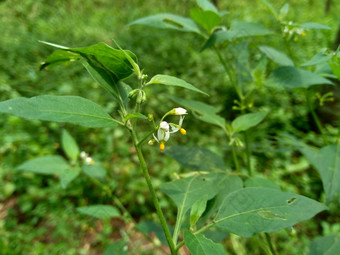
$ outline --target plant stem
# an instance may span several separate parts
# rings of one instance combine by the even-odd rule
[[[267,233],[265,233],[266,240],[268,244],[270,250],[272,254],[273,255],[277,255],[277,253],[273,245],[272,240],[269,234]]]
[[[312,116],[315,123],[316,123],[317,127],[323,138],[325,145],[328,145],[329,143],[327,138],[324,132],[323,128],[319,119],[315,112],[313,106],[312,107],[311,97],[310,99],[309,94],[307,90],[306,92],[306,99],[308,108]]]
[[[135,129],[130,129],[131,136],[137,153],[144,176],[145,179],[147,183],[153,202],[163,230],[172,255],[177,255],[177,252],[169,230],[163,213],[161,209],[153,186],[151,180],[143,154],[140,147],[138,146],[138,142],[136,134],[134,130]]]
[[[239,174],[240,171],[240,168],[238,160],[235,149],[235,146],[233,145],[231,145],[231,147],[233,159],[235,166],[236,170]]]

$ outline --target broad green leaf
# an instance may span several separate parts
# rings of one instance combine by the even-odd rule
[[[196,224],[197,222],[204,212],[206,208],[207,202],[207,200],[205,199],[201,199],[197,201],[196,201],[193,205],[190,212],[190,227],[193,228]]]
[[[240,132],[248,130],[248,129],[257,125],[266,117],[267,113],[262,112],[258,112],[256,113],[251,113],[242,115],[236,118],[231,124],[233,132]]]
[[[212,124],[216,125],[224,129],[225,129],[225,119],[224,119],[215,113],[218,112],[218,109],[212,106],[199,101],[189,100],[184,99],[176,97],[169,96],[170,99],[175,102],[191,110],[195,117],[196,117],[202,121]]]
[[[46,156],[40,157],[27,161],[20,165],[16,168],[17,170],[31,172],[39,174],[51,175],[60,174],[62,171],[70,168],[70,166],[62,157],[55,155],[48,155],[50,156]]]
[[[225,255],[227,254],[222,245],[223,244],[215,243],[211,240],[206,238],[204,235],[200,234],[193,234],[189,231],[187,229],[184,233],[184,240],[187,247],[192,255],[213,255],[211,254],[218,255]]]
[[[125,122],[130,119],[134,118],[147,119],[148,119],[148,117],[140,113],[136,112],[134,113],[127,114],[127,115],[124,119]]]
[[[151,233],[155,233],[157,237],[161,242],[161,243],[166,245],[167,243],[167,241],[163,230],[160,224],[158,224],[152,221],[141,221],[137,224],[136,228],[141,232],[147,234]],[[168,225],[168,227],[171,234],[173,231],[173,227]]]
[[[309,86],[321,84],[332,84],[332,82],[316,74],[309,71],[290,66],[281,66],[276,69],[271,73],[269,77],[264,83],[268,86],[279,88],[285,88],[289,89],[298,88],[308,88]]]
[[[252,81],[250,62],[249,49],[249,41],[245,40],[236,43],[236,45],[232,44],[226,50],[232,53],[235,68],[236,70],[237,81],[242,84],[246,85],[251,83]]]
[[[203,11],[197,8],[190,10],[190,15],[193,20],[198,24],[200,25],[209,32],[213,29],[218,25],[219,25],[221,21],[221,17],[215,12],[209,10],[205,11]]]
[[[121,241],[114,242],[109,245],[105,250],[103,255],[128,255],[128,247],[125,240],[119,240]]]
[[[70,166],[70,168],[62,170],[60,173],[60,177],[59,175],[61,187],[64,189],[66,189],[69,184],[78,176],[80,172],[80,168],[76,167],[71,168]]]
[[[195,22],[189,18],[187,18],[180,16],[168,13],[160,13],[162,14],[158,14],[141,18],[134,21],[128,24],[129,25],[144,25],[157,28],[166,29],[171,29],[178,30],[184,32],[190,32],[199,33],[200,35],[200,31]]]
[[[331,58],[332,60],[332,55],[326,53],[325,50],[325,49],[322,50],[317,53],[317,54],[312,57],[312,59],[301,65],[304,66],[309,66],[316,65],[328,62]]]
[[[106,170],[103,168],[97,162],[93,165],[83,165],[82,170],[85,174],[91,177],[99,179],[103,179],[106,175]]]
[[[211,11],[217,13],[218,13],[218,11],[214,4],[212,3],[210,2],[212,1],[206,0],[196,0],[197,5],[204,11]]]
[[[260,46],[259,49],[269,58],[276,63],[283,66],[294,66],[294,62],[285,54],[275,49],[268,46]]]
[[[109,205],[90,205],[92,206],[78,207],[77,210],[78,212],[86,215],[102,219],[116,218],[121,216],[117,208],[114,207]]]
[[[173,158],[185,167],[194,170],[204,170],[208,171],[214,169],[218,169],[225,170],[225,165],[223,160],[221,157],[207,149],[200,147],[173,146],[164,151],[165,153]]]
[[[172,199],[175,203],[178,209],[178,214],[183,216],[192,206],[196,201],[203,199],[207,200],[212,198],[216,193],[215,183],[213,181],[214,179],[209,175],[197,175],[187,178],[181,179],[167,183],[161,184],[161,190]]]
[[[279,185],[271,181],[271,180],[260,177],[249,177],[245,182],[245,187],[257,187],[270,188],[274,189],[281,190]]]
[[[310,243],[308,255],[337,255],[339,254],[340,246],[340,234],[332,234],[334,235],[330,235],[316,238]]]
[[[280,9],[278,17],[279,20],[283,20],[287,15],[289,10],[289,3],[285,3],[287,4],[284,4],[282,8]]]
[[[304,29],[312,29],[327,30],[331,30],[331,28],[327,26],[317,23],[313,22],[309,22],[305,23],[299,26]]]
[[[308,160],[316,169],[320,175],[326,195],[327,202],[335,200],[340,201],[340,145],[332,145],[324,147],[319,150],[314,149],[306,145],[299,147],[299,150],[305,155]]]
[[[48,66],[65,61],[72,61],[76,59],[82,59],[85,67],[94,79],[97,82],[106,90],[114,96],[117,101],[120,101],[120,96],[117,88],[119,81],[128,78],[133,72],[133,67],[130,63],[130,57],[135,62],[137,62],[137,58],[132,52],[125,50],[118,50],[111,47],[104,43],[96,44],[88,47],[78,48],[71,48],[47,42],[41,42],[60,49],[51,55],[40,67],[42,69]],[[65,50],[65,54],[59,53]]]
[[[145,85],[147,86],[153,84],[160,84],[170,86],[176,86],[181,87],[197,92],[207,95],[209,95],[208,94],[198,89],[192,85],[183,80],[176,77],[171,76],[167,75],[161,75],[159,74],[155,76]]]
[[[282,192],[278,190],[266,188],[257,188],[246,188],[238,190],[228,195],[225,199],[215,219],[216,225],[218,227],[244,237],[250,237],[256,233],[265,232],[271,232],[290,227],[298,223],[309,219],[318,213],[328,208],[326,206],[316,201],[300,195],[290,193]]]
[[[336,56],[338,57],[334,57],[330,62],[329,60],[329,64],[331,68],[331,69],[334,74],[338,79],[339,81],[340,79],[340,56]]]
[[[69,133],[68,131],[64,129],[62,132],[62,147],[65,153],[68,157],[70,159],[73,161],[77,160],[77,159],[79,155],[79,149],[78,145],[74,139]]]
[[[226,173],[212,173],[211,175],[213,176],[214,180],[215,186],[217,193],[215,197],[209,201],[208,200],[207,208],[204,214],[201,218],[199,222],[201,224],[205,224],[208,219],[214,214],[218,211],[221,206],[223,201],[227,195],[239,189],[243,189],[243,182],[241,178],[237,176],[228,174]]]
[[[11,99],[6,101],[0,102],[0,112],[7,113],[28,119],[35,119],[60,122],[66,122],[81,125],[87,127],[110,127],[117,126],[116,121],[98,105],[91,101],[81,97],[73,96],[55,96],[45,95],[29,98],[19,98]]]
[[[208,40],[206,41],[201,50],[202,51],[206,49],[207,48],[212,47],[221,43],[231,41],[242,38],[249,37],[260,36],[264,36],[273,34],[273,32],[265,27],[258,23],[248,22],[233,22],[231,26],[230,30],[224,31],[218,31],[212,34]]]

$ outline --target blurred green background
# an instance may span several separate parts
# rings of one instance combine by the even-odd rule
[[[78,95],[104,105],[109,112],[115,107],[110,98],[92,79],[80,64],[72,64],[68,66],[59,66],[49,70],[39,71],[39,66],[54,49],[38,42],[47,41],[71,47],[80,47],[102,42],[112,45],[112,39],[117,40],[121,46],[134,52],[139,59],[139,64],[150,77],[159,73],[177,76],[209,93],[210,97],[184,93],[176,89],[156,88],[148,91],[148,102],[144,107],[145,113],[153,113],[157,118],[175,106],[165,95],[170,94],[189,99],[197,99],[217,107],[228,121],[236,116],[231,109],[235,95],[231,87],[227,85],[223,69],[212,51],[198,52],[203,42],[194,34],[166,31],[137,26],[127,27],[128,23],[141,17],[162,12],[168,12],[189,17],[189,10],[196,5],[194,0],[163,1],[149,0],[80,0],[1,0],[0,5],[0,101],[16,97],[30,97],[42,94],[65,95]],[[102,221],[83,216],[76,212],[76,207],[95,203],[111,203],[110,199],[93,183],[84,178],[80,178],[64,191],[56,178],[16,172],[14,167],[29,159],[50,154],[61,154],[60,139],[62,128],[67,129],[76,139],[81,149],[89,153],[98,161],[102,162],[108,173],[110,183],[115,193],[137,221],[156,219],[146,184],[139,171],[137,158],[131,146],[131,142],[123,129],[89,129],[69,125],[27,120],[0,114],[0,254],[101,254],[109,243],[124,236],[123,231],[133,231],[121,220]],[[307,140],[320,139],[312,132],[305,132],[314,128],[310,123],[304,106],[300,106],[301,98],[295,95],[293,109],[290,94],[268,95],[268,91],[261,91],[255,99],[255,104],[259,108],[271,105],[271,116],[267,123],[254,133],[253,143],[259,137],[267,137],[266,141],[260,145],[255,163],[257,170],[284,185],[286,190],[317,197],[323,188],[315,173],[307,175],[308,163],[291,150],[274,150],[270,138],[282,130],[292,131]],[[288,1],[290,5],[289,19],[297,23],[316,22],[329,26],[333,30],[310,31],[292,45],[299,63],[307,61],[322,48],[333,48],[339,24],[340,5],[334,0],[326,13],[324,0],[287,1],[279,0],[272,3],[278,9]],[[169,143],[202,146],[224,156],[227,167],[230,167],[231,155],[226,141],[220,138],[223,134],[217,129],[188,116],[186,120],[188,135]],[[233,20],[258,22],[274,30],[274,19],[260,0],[219,1],[217,6],[230,12],[223,20],[226,26]],[[187,172],[177,162],[158,152],[157,148],[146,147],[148,163],[156,188],[162,182],[172,179],[175,173]],[[308,234],[298,241],[283,235],[278,238],[291,241],[283,245],[288,254],[303,254],[308,241]],[[251,57],[255,62],[258,57],[256,47],[261,44],[270,45],[280,50],[280,39],[273,36],[251,40]],[[136,240],[130,254],[158,254],[147,248],[140,248],[148,242],[136,234]],[[172,204],[164,198],[161,206],[173,208]],[[174,220],[174,210],[166,210],[167,217]],[[257,242],[250,240],[247,245],[256,249]],[[306,231],[321,231],[319,226],[311,227]],[[330,124],[334,119],[326,119]],[[311,237],[317,233],[308,233]]]

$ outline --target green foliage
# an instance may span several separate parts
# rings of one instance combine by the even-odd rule
[[[93,205],[89,206],[81,207],[77,208],[77,211],[83,214],[94,217],[104,219],[120,217],[120,214],[117,208],[114,207],[109,205]]]
[[[310,245],[309,249],[310,249],[309,255],[317,255],[326,254],[333,255],[337,254],[340,247],[340,239],[339,235],[328,235],[330,236],[319,237],[313,240]]]

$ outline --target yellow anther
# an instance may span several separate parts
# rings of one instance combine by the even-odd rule
[[[306,32],[304,30],[301,34],[301,36],[306,36]]]
[[[164,142],[161,142],[159,147],[162,152],[165,148]]]
[[[96,162],[92,159],[90,163],[90,165],[94,165],[95,163]]]
[[[186,130],[184,128],[180,128],[180,131],[182,135],[186,135]]]

